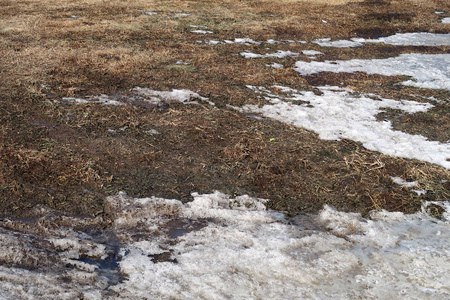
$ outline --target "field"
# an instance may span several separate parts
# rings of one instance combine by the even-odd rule
[[[64,214],[108,217],[104,205],[105,198],[122,191],[133,197],[155,196],[188,201],[192,200],[191,192],[210,193],[217,190],[230,195],[247,195],[268,199],[267,207],[293,215],[318,211],[327,203],[343,211],[366,214],[375,208],[410,213],[419,210],[423,201],[450,201],[450,176],[447,168],[418,160],[396,157],[369,150],[359,142],[348,139],[324,140],[312,131],[255,115],[240,113],[237,108],[250,104],[263,105],[267,102],[247,86],[271,87],[277,85],[318,93],[317,86],[332,85],[395,100],[411,100],[423,103],[436,99],[429,111],[405,114],[397,109],[386,109],[376,118],[391,121],[394,129],[444,143],[450,140],[449,90],[429,89],[400,85],[406,76],[387,76],[362,72],[301,75],[291,67],[299,57],[246,59],[239,53],[314,50],[321,52],[320,61],[387,58],[409,53],[434,54],[449,53],[450,46],[399,46],[377,43],[354,48],[322,47],[312,41],[324,38],[348,40],[352,38],[374,39],[399,33],[414,32],[449,33],[449,26],[441,21],[450,11],[449,3],[443,0],[417,1],[326,1],[262,0],[188,1],[90,0],[82,1],[54,0],[42,1],[0,0],[0,212],[3,216],[30,217],[34,208],[44,206]],[[81,105],[73,100],[104,94],[119,100],[132,95],[136,86],[162,92],[185,88],[209,99],[198,98],[198,104],[187,105],[176,101],[153,104],[134,101],[118,106],[89,102]],[[416,188],[427,193],[416,193],[392,181],[392,176],[417,182]],[[268,43],[224,42],[241,38],[263,41],[271,40],[291,42]],[[285,68],[272,68],[266,64],[283,62]],[[431,211],[439,215],[440,208],[436,206]]]
[[[0,299],[433,299],[449,299],[450,239],[450,1],[446,0],[303,0],[194,0],[190,1],[124,0],[0,0]]]

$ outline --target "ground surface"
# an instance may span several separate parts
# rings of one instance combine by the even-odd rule
[[[449,26],[439,21],[450,12],[448,1],[262,1],[99,1],[92,0],[0,1],[0,214],[25,217],[32,207],[44,205],[68,214],[95,216],[104,214],[103,202],[106,196],[123,191],[134,197],[155,196],[189,201],[192,192],[207,193],[217,190],[232,195],[248,195],[270,199],[268,207],[293,214],[318,211],[325,204],[332,204],[340,210],[365,213],[378,208],[408,212],[418,210],[422,200],[450,200],[450,176],[448,170],[432,164],[388,156],[368,150],[351,140],[325,141],[312,132],[277,122],[241,114],[226,105],[260,104],[260,99],[245,85],[266,86],[278,84],[304,90],[314,90],[313,85],[336,85],[395,99],[422,100],[418,95],[444,100],[449,99],[448,91],[420,89],[396,85],[405,78],[358,73],[350,74],[324,73],[303,77],[291,68],[275,69],[266,66],[267,60],[245,60],[237,54],[245,50],[261,53],[272,45],[208,44],[196,42],[207,39],[224,41],[240,38],[312,41],[319,38],[348,39],[355,37],[371,38],[405,32],[449,33]],[[158,90],[189,89],[214,102],[216,107],[201,101],[200,106],[183,104],[107,106],[92,104],[60,103],[63,97],[94,95],[125,95],[137,86]],[[378,117],[391,120],[396,130],[423,135],[432,140],[444,142],[449,140],[450,124],[448,103],[443,102],[427,112],[405,115],[391,109]],[[329,48],[320,59],[388,58],[403,53],[449,53],[450,47],[393,47],[382,43],[359,48]],[[425,195],[418,195],[391,181],[392,176],[420,182],[418,187],[428,191]],[[298,52],[307,49],[324,50],[315,44],[296,43],[276,46]],[[190,25],[203,26],[212,31],[208,36],[193,33]],[[148,134],[154,129],[160,134]]]

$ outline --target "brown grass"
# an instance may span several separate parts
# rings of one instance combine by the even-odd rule
[[[367,212],[371,209],[386,209],[410,212],[418,209],[421,200],[449,200],[448,171],[429,164],[386,156],[366,150],[359,144],[351,141],[322,141],[312,132],[266,120],[259,121],[229,110],[226,105],[263,104],[262,100],[245,86],[249,84],[269,87],[275,83],[312,91],[316,85],[334,84],[397,99],[423,100],[420,95],[446,100],[449,94],[441,91],[427,91],[395,85],[404,78],[357,74],[322,74],[303,78],[290,68],[276,69],[266,67],[270,59],[246,60],[236,54],[246,49],[260,53],[282,50],[320,49],[316,44],[251,45],[204,45],[196,41],[208,39],[221,40],[248,37],[256,40],[275,39],[311,40],[324,37],[343,38],[413,31],[448,32],[448,27],[440,22],[435,10],[450,11],[447,1],[324,1],[320,0],[302,1],[287,0],[277,1],[175,1],[28,0],[30,1],[0,1],[0,180],[1,214],[23,215],[32,207],[43,204],[68,213],[94,215],[103,213],[103,197],[123,190],[133,196],[161,196],[189,200],[191,192],[207,193],[217,189],[230,194],[247,194],[272,199],[268,207],[293,213],[317,211],[327,202],[347,211]],[[109,107],[95,105],[55,104],[61,97],[106,94],[126,95],[135,85],[160,90],[187,88],[208,97],[217,107],[172,104],[160,107],[137,106]],[[426,115],[399,116],[394,113],[379,117],[392,119],[397,129],[426,135],[430,138],[443,141],[448,138],[440,128],[448,128],[447,105],[440,105]],[[356,49],[324,49],[323,59],[340,59],[385,57],[407,52],[446,53],[450,47],[418,48],[374,45]],[[422,198],[391,182],[390,175],[419,181],[420,187],[430,191]],[[207,36],[192,34],[190,25],[206,26],[215,33]],[[144,132],[157,129],[161,135],[150,135]],[[158,15],[147,15],[141,11],[154,11]],[[295,59],[287,59],[285,64],[293,64]],[[176,65],[177,60],[190,65]],[[180,17],[179,11],[191,14]]]

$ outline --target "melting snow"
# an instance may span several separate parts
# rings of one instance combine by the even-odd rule
[[[403,54],[399,56],[385,59],[377,59],[367,60],[357,59],[345,61],[305,62],[300,61],[296,63],[296,71],[303,75],[308,75],[321,72],[335,72],[333,73],[345,72],[349,73],[358,71],[370,74],[379,74],[388,76],[401,75],[411,76],[414,80],[409,80],[402,82],[402,84],[421,88],[444,89],[450,90],[450,54]]]
[[[265,55],[260,54],[256,54],[249,51],[244,51],[239,54],[245,58],[265,58],[272,57],[279,58],[294,57],[298,57],[299,55],[299,53],[297,53],[289,51],[278,50],[277,52],[273,53],[263,54]]]
[[[196,93],[186,89],[174,89],[171,91],[157,91],[146,88],[136,87],[132,89],[133,95],[122,95],[110,96],[106,95],[94,96],[89,96],[85,98],[65,97],[61,98],[61,102],[70,103],[88,104],[88,103],[108,105],[116,105],[135,104],[140,102],[144,102],[153,105],[160,105],[164,103],[180,102],[186,104],[194,104],[199,103],[193,100],[198,99],[206,102],[211,105],[215,105],[214,103]],[[177,64],[189,64],[182,62],[177,62]]]
[[[142,13],[150,16],[155,15],[157,15],[157,13],[152,11],[141,10],[137,10]]]
[[[422,33],[398,33],[392,36],[384,37],[372,40],[373,39],[361,40],[367,43],[381,42],[387,44],[399,46],[450,46],[450,34],[441,34],[421,32]]]
[[[273,63],[269,65],[266,66],[268,66],[276,69],[283,68],[285,67],[281,64],[277,63],[273,62],[275,63]]]
[[[317,132],[322,139],[335,139],[346,138],[361,142],[368,149],[381,152],[385,154],[400,157],[416,159],[441,165],[446,168],[450,168],[450,145],[428,140],[424,137],[419,135],[413,135],[398,131],[393,131],[390,121],[378,122],[376,116],[386,108],[398,109],[408,113],[423,112],[433,107],[431,104],[405,100],[399,101],[377,97],[374,95],[356,94],[353,90],[336,87],[318,87],[322,94],[318,95],[312,92],[286,88],[281,90],[289,95],[277,95],[262,87],[248,87],[263,95],[270,103],[262,106],[254,105],[246,105],[238,109],[244,113],[255,113],[303,128]]]
[[[399,177],[391,177],[392,181],[397,184],[405,187],[410,188],[414,187],[418,185],[418,183],[417,181],[409,182]]]
[[[322,55],[323,53],[319,51],[313,50],[302,50],[302,54],[310,56]]]
[[[317,44],[323,47],[335,47],[339,48],[356,47],[361,47],[365,45],[360,42],[356,41],[342,40],[332,41],[331,38],[322,38],[324,39],[319,39],[312,41],[312,42]]]
[[[333,41],[329,38],[318,39],[311,42],[318,44],[323,47],[336,47],[340,48],[355,47],[362,47],[366,43],[382,43],[399,46],[446,46],[450,45],[450,34],[439,34],[433,33],[422,32],[418,33],[398,33],[392,36],[385,37],[381,37],[376,39],[353,38],[350,40],[339,40]]]
[[[243,196],[235,198],[216,192],[208,195],[193,194],[195,201],[184,204],[179,201],[156,198],[135,199],[121,193],[106,200],[107,210],[113,220],[112,233],[121,243],[116,256],[119,261],[116,271],[126,275],[121,281],[110,282],[93,264],[78,260],[82,256],[97,256],[102,261],[108,252],[103,245],[96,243],[88,234],[80,235],[61,227],[46,231],[47,238],[33,235],[34,225],[29,229],[18,221],[2,222],[2,226],[16,224],[20,231],[0,229],[1,261],[10,266],[0,266],[0,290],[3,298],[10,299],[24,298],[43,299],[54,297],[61,299],[139,299],[143,298],[166,299],[352,299],[360,298],[369,299],[405,298],[412,299],[449,299],[450,287],[447,276],[450,271],[448,241],[450,237],[448,214],[444,214],[444,220],[433,219],[424,213],[408,215],[383,211],[374,212],[369,220],[357,214],[340,212],[326,205],[318,215],[289,218],[281,213],[265,210],[264,200]],[[35,264],[29,269],[21,267],[27,261]],[[437,203],[448,208],[446,203]]]
[[[92,96],[82,99],[84,98],[68,97],[63,97],[60,102],[67,103],[74,103],[85,104],[90,103],[106,105],[114,105],[119,106],[124,105],[124,103],[119,101],[118,101],[112,97],[102,94],[103,95],[96,96]]]
[[[195,30],[191,31],[191,33],[202,34],[210,34],[214,33],[214,32],[207,30]]]

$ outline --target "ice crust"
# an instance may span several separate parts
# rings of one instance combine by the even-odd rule
[[[263,87],[247,86],[261,95],[271,103],[262,106],[256,105],[246,105],[237,109],[244,113],[254,113],[317,132],[322,139],[334,140],[345,138],[361,142],[368,149],[381,152],[388,155],[407,158],[411,158],[438,164],[446,168],[450,168],[450,145],[428,140],[424,137],[419,135],[413,135],[398,131],[393,131],[391,121],[377,121],[376,116],[386,108],[398,109],[408,113],[423,112],[433,107],[431,104],[412,101],[398,101],[379,97],[375,95],[357,94],[350,89],[345,89],[327,86],[318,88],[320,95],[307,91],[301,91],[285,87],[274,86],[286,95],[275,94]]]
[[[416,54],[403,54],[399,56],[385,59],[377,59],[367,60],[357,59],[345,61],[331,61],[319,62],[315,61],[309,62],[298,61],[295,66],[295,70],[303,75],[308,75],[323,72],[345,73],[360,72],[364,72],[368,74],[377,74],[389,76],[404,75],[412,77],[412,80],[403,81],[402,84],[421,88],[440,89],[450,90],[450,54]]]

